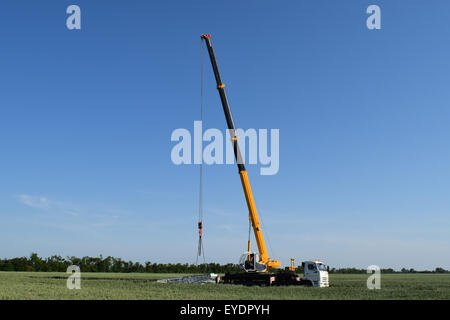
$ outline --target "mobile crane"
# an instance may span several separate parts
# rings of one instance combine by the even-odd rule
[[[222,81],[212,45],[210,34],[202,34],[201,39],[205,40],[206,45],[210,59],[223,109],[225,116],[242,185],[249,212],[249,219],[252,226],[258,249],[259,254],[251,251],[251,243],[249,238],[248,243],[248,251],[242,254],[239,263],[244,272],[235,274],[227,274],[223,277],[217,277],[216,282],[252,285],[253,284],[283,285],[294,284],[303,284],[322,287],[328,285],[328,267],[319,261],[308,261],[303,263],[305,277],[301,278],[295,273],[294,259],[291,259],[291,267],[284,270],[280,270],[280,261],[269,258],[259,220],[248,176],[240,150],[236,134],[236,130],[231,111],[225,90],[225,85]]]

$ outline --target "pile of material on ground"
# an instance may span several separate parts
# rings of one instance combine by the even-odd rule
[[[158,283],[167,283],[171,282],[182,283],[215,283],[215,279],[217,278],[217,274],[212,273],[210,274],[201,275],[185,276],[176,278],[164,279],[157,280]]]

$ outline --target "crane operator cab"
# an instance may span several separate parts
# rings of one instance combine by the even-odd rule
[[[258,254],[254,252],[245,252],[241,257],[239,261],[239,266],[246,272],[265,272],[267,268],[266,264],[260,263],[259,260],[259,254]]]
[[[324,264],[321,261],[315,260],[311,261],[306,261],[301,263],[304,269],[304,276],[303,281],[308,281],[312,286],[317,287],[329,287],[329,277],[328,275],[329,267]]]

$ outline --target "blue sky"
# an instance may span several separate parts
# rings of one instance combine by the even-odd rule
[[[448,16],[450,5],[448,1],[198,1],[41,1],[3,0],[0,4],[0,218],[0,257],[24,256],[36,251],[41,255],[113,255],[132,260],[159,262],[195,262],[198,189],[198,166],[176,166],[170,161],[171,133],[175,128],[191,128],[199,118],[201,34],[210,32],[237,126],[243,128],[280,128],[280,170],[276,176],[260,176],[258,164],[246,166],[272,257],[287,265],[292,256],[299,261],[318,257],[332,266],[433,268],[438,266],[450,268],[450,110],[450,53]],[[205,247],[207,260],[223,263],[235,262],[246,247],[248,221],[245,201],[236,168],[230,165],[205,167]],[[225,121],[208,59],[205,64],[205,127],[225,129]],[[72,3],[82,7],[82,30],[70,31],[65,27],[66,9]],[[371,3],[381,6],[382,30],[367,30],[365,10]]]

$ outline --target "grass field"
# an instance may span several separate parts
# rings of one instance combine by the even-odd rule
[[[330,275],[331,288],[316,288],[292,286],[286,287],[250,287],[229,285],[201,284],[157,283],[153,280],[165,278],[182,276],[178,274],[125,274],[103,273],[82,273],[81,290],[68,290],[66,284],[68,274],[62,273],[0,272],[0,299],[97,299],[199,299],[203,300],[222,299],[370,299],[450,299],[450,274],[381,274],[381,290],[367,290],[366,285],[367,275],[363,274],[359,275]]]

